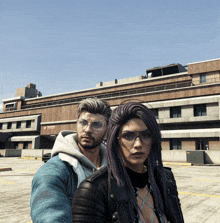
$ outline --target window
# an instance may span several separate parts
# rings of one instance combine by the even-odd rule
[[[17,149],[18,149],[18,142],[15,142],[14,144],[14,148]]]
[[[194,116],[206,116],[207,115],[206,110],[206,104],[200,104],[198,105],[194,105]]]
[[[170,150],[181,150],[182,148],[181,144],[181,140],[179,139],[171,139],[170,142]]]
[[[201,73],[200,76],[200,83],[206,83],[206,73]]]
[[[177,107],[171,107],[170,110],[170,118],[177,118],[181,117],[181,107],[179,106]]]
[[[207,139],[203,138],[204,139],[201,138],[199,139],[197,139],[196,142],[196,150],[209,150],[209,141]]]
[[[12,123],[10,121],[7,125],[7,129],[11,129],[12,127]]]
[[[3,123],[0,123],[0,130],[4,129],[3,128]]]
[[[151,109],[152,112],[155,118],[158,119],[159,118],[158,113],[158,108],[154,108],[156,109]]]
[[[16,110],[17,106],[17,102],[11,102],[13,103],[9,103],[5,104],[5,109],[8,110]]]
[[[5,142],[0,142],[0,149],[5,149]]]
[[[23,145],[23,149],[28,149],[28,142],[24,142]]]
[[[17,129],[21,128],[21,121],[18,121],[16,127]]]
[[[26,123],[26,128],[31,128],[31,120],[28,120]]]

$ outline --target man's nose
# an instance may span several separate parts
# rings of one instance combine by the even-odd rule
[[[91,124],[88,123],[84,130],[84,131],[89,132],[93,131],[92,130]]]

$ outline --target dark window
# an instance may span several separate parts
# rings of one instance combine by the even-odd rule
[[[209,150],[209,141],[206,139],[197,139],[196,142],[196,150]]]
[[[181,150],[182,148],[181,144],[181,140],[179,139],[171,139],[170,142],[170,149],[173,150]]]
[[[206,73],[201,73],[200,76],[200,83],[206,83]]]
[[[3,123],[0,123],[0,129],[1,131],[3,127]]]
[[[21,121],[18,121],[17,124],[17,126],[16,126],[18,129],[21,128]]]
[[[194,105],[194,116],[206,116],[207,115],[206,110],[206,104],[200,104],[198,105]]]
[[[18,149],[18,142],[15,142],[14,144],[14,148],[17,149]]]
[[[26,128],[31,128],[31,120],[28,120],[26,123]]]
[[[171,107],[170,110],[170,118],[177,118],[181,117],[181,107],[179,106],[177,107]]]
[[[0,142],[0,149],[5,149],[5,142]]]
[[[151,109],[152,112],[155,118],[158,119],[159,118],[158,113],[158,108],[154,108],[156,109]]]
[[[28,149],[28,142],[24,142],[23,145],[23,149]]]
[[[12,123],[10,121],[7,125],[7,129],[11,129],[12,127]]]
[[[16,106],[13,104],[6,104],[6,108],[14,108]]]

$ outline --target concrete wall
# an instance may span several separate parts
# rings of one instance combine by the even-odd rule
[[[214,149],[214,151],[218,150],[219,152],[220,146],[220,141],[209,141],[209,150],[213,151]]]
[[[180,150],[162,150],[162,161],[165,162],[186,162],[186,151]]]
[[[5,152],[4,156],[7,157],[21,157],[21,151],[23,150],[15,149],[6,149]]]
[[[41,158],[43,154],[47,153],[51,153],[51,149],[24,149],[26,150],[22,150],[21,156],[24,157],[34,157]]]
[[[187,150],[188,151],[195,150],[195,141],[186,141],[182,140],[182,150]]]
[[[162,150],[170,150],[170,141],[168,140],[163,140],[161,144],[162,148]]]
[[[29,157],[42,158],[42,155],[46,153],[51,153],[51,149],[3,149],[1,150],[0,151],[0,157]]]
[[[187,162],[187,160],[186,151],[182,150],[162,150],[162,161],[165,162]],[[220,164],[220,151],[207,151],[206,149],[205,154],[205,164]]]
[[[205,151],[205,157],[206,163],[215,164],[220,164],[220,151]]]
[[[0,156],[11,157],[27,157],[42,158],[42,155],[47,153],[51,153],[52,150],[50,149],[25,149],[21,150],[17,149],[8,149],[4,150],[0,150]],[[165,162],[187,162],[186,151],[182,150],[162,150],[162,161]],[[208,164],[220,164],[220,151],[205,151],[205,163]]]

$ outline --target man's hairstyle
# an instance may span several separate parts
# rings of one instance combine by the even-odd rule
[[[137,210],[139,209],[131,182],[126,170],[119,152],[119,143],[117,138],[122,125],[132,118],[140,118],[144,123],[151,134],[152,140],[151,150],[147,159],[145,162],[149,176],[150,184],[153,189],[154,204],[158,211],[162,214],[164,213],[164,202],[166,196],[165,187],[163,184],[164,180],[164,173],[163,166],[161,158],[161,136],[159,128],[155,118],[152,112],[144,105],[138,102],[130,102],[122,105],[120,105],[112,111],[107,130],[107,162],[108,168],[112,170],[113,175],[116,179],[119,186],[125,186],[127,193],[131,198],[133,203]],[[159,189],[161,189],[162,195]]]
[[[95,97],[93,98],[87,98],[81,101],[78,106],[77,111],[77,115],[79,119],[80,114],[85,111],[90,113],[103,115],[105,117],[107,124],[109,119],[109,118],[111,114],[111,110],[110,106],[106,101],[99,99]]]

